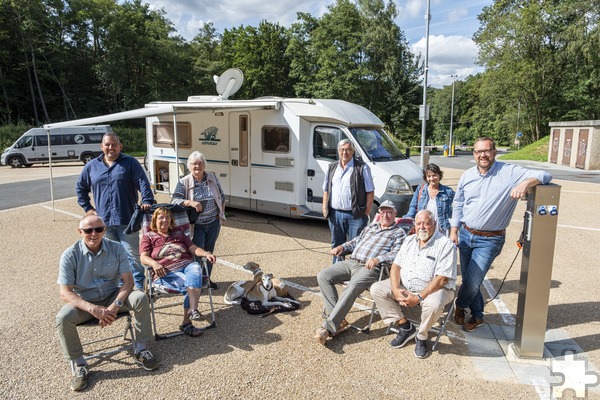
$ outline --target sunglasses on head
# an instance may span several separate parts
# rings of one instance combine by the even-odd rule
[[[86,234],[91,234],[94,230],[96,233],[100,233],[104,232],[105,228],[103,225],[102,227],[88,228],[81,228],[82,231]]]

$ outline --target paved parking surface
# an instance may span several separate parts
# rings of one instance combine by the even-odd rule
[[[489,290],[495,292],[506,275],[499,299],[486,305],[486,326],[470,334],[449,323],[449,336],[443,337],[438,350],[423,361],[413,357],[413,343],[401,349],[390,349],[382,321],[376,320],[370,335],[352,331],[337,338],[325,348],[314,343],[312,337],[320,322],[321,303],[315,276],[320,269],[328,265],[329,232],[325,222],[274,218],[256,213],[230,210],[228,223],[222,229],[215,253],[220,257],[213,274],[220,287],[216,292],[217,328],[206,332],[199,338],[179,337],[151,344],[161,361],[160,370],[148,373],[135,366],[126,353],[92,364],[92,383],[81,396],[88,398],[252,398],[263,397],[289,399],[342,398],[391,399],[443,398],[512,399],[551,398],[550,382],[559,380],[552,375],[552,359],[534,363],[511,358],[509,347],[514,332],[513,317],[516,311],[520,269],[520,256],[509,271],[517,250],[514,244],[521,230],[525,203],[520,202],[507,233],[507,243],[488,275]],[[0,211],[0,252],[6,285],[0,296],[0,398],[70,398],[68,365],[62,359],[53,324],[55,315],[61,306],[56,283],[58,258],[64,249],[79,238],[75,229],[81,211],[73,197],[55,201],[55,213],[48,202]],[[557,180],[562,187],[546,339],[547,355],[559,355],[565,349],[578,350],[586,362],[583,379],[600,370],[600,302],[598,261],[600,238],[600,185]],[[292,283],[291,293],[303,303],[299,311],[260,318],[247,314],[238,307],[226,305],[222,300],[225,289],[232,282],[250,277],[239,266],[254,260],[265,270]],[[179,307],[160,313],[159,322],[165,330],[176,329],[182,316]],[[368,314],[356,307],[347,318],[359,326],[367,322]],[[445,169],[444,183],[455,187],[462,170]],[[97,327],[86,327],[81,334],[93,337],[106,334]],[[14,171],[0,167],[0,183],[7,182]],[[590,387],[587,392],[588,398],[600,398],[600,390]]]

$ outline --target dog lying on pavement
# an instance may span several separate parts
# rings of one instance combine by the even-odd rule
[[[260,302],[263,307],[273,307],[278,306],[286,308],[296,308],[300,303],[291,297],[288,292],[284,282],[278,278],[274,278],[272,274],[264,274],[259,265],[253,262],[249,262],[242,267],[253,273],[253,280],[239,281],[232,284],[227,290],[224,296],[224,302],[227,304],[241,304],[244,297],[248,302]],[[292,302],[296,307],[291,304]]]

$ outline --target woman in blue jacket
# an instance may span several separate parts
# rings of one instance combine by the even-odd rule
[[[449,219],[451,218],[452,210],[452,204],[455,193],[451,187],[439,184],[444,174],[437,164],[428,164],[423,171],[423,177],[425,182],[418,187],[414,194],[407,213],[404,218],[414,218],[416,214],[419,210],[426,209],[430,210],[433,214],[437,222],[438,230],[444,234],[448,235],[450,227]]]

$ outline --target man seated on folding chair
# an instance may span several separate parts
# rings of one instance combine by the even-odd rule
[[[184,311],[182,323],[179,328],[183,332],[189,336],[194,337],[200,336],[203,330],[194,326],[192,322],[205,319],[198,310],[199,297],[202,284],[202,269],[199,263],[195,262],[193,256],[204,257],[212,263],[216,263],[216,257],[211,252],[194,245],[190,238],[182,231],[174,229],[174,219],[170,210],[164,207],[159,207],[153,214],[149,231],[142,236],[140,247],[140,261],[151,269],[152,279],[154,283],[179,292],[185,295],[183,305]]]
[[[141,291],[133,290],[134,282],[127,252],[120,243],[103,238],[106,227],[101,217],[89,214],[80,221],[78,231],[82,238],[64,251],[60,260],[58,283],[60,287],[60,296],[66,303],[56,317],[56,328],[65,357],[74,364],[71,389],[76,391],[83,390],[88,384],[88,367],[83,354],[83,349],[77,330],[77,325],[96,318],[101,327],[109,326],[116,320],[118,311],[134,310],[136,346],[133,359],[146,370],[155,370],[159,365],[152,353],[147,349],[146,344],[152,337],[149,303],[146,295]],[[119,288],[120,281],[124,282]]]
[[[318,281],[324,306],[324,320],[321,327],[316,330],[315,339],[320,344],[325,345],[328,338],[333,337],[347,329],[350,324],[344,319],[360,294],[369,288],[371,284],[379,279],[382,263],[390,263],[397,254],[406,235],[403,229],[395,223],[396,210],[392,202],[388,200],[381,203],[379,208],[380,220],[369,225],[355,238],[330,250],[333,257],[348,252],[352,253],[348,259],[336,263],[320,271],[317,276]],[[347,286],[339,299],[335,285],[349,280]]]
[[[390,269],[390,278],[374,283],[370,290],[383,321],[388,324],[398,324],[398,334],[390,343],[391,347],[400,348],[416,336],[415,357],[424,358],[428,355],[427,339],[429,330],[443,313],[444,307],[454,299],[457,270],[456,246],[445,236],[437,230],[433,214],[425,209],[418,212],[415,219],[415,234],[406,238]],[[421,304],[421,322],[418,329],[403,315],[402,307],[413,307]]]

